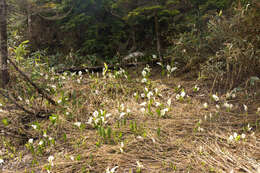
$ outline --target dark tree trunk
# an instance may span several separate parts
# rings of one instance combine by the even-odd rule
[[[159,28],[158,15],[156,11],[154,16],[155,28],[156,36],[157,46],[157,50],[160,61],[162,61],[161,52],[160,36]]]
[[[6,20],[7,16],[7,9],[6,0],[0,0],[0,50],[1,66],[1,70],[2,76],[1,74],[2,80],[2,87],[4,88],[9,81],[9,76],[7,62],[8,57],[7,44],[7,24]]]

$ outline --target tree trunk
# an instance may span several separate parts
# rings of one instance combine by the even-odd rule
[[[162,61],[161,52],[160,36],[159,29],[159,27],[158,18],[157,11],[154,16],[155,28],[156,36],[157,44],[157,48],[158,56],[160,60],[161,61]]]
[[[7,9],[6,0],[0,0],[0,50],[1,66],[1,70],[2,76],[1,74],[2,80],[2,87],[4,88],[7,84],[9,81],[9,76],[7,62],[8,55],[7,46],[7,24],[6,20],[7,16]]]

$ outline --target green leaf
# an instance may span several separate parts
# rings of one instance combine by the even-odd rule
[[[2,123],[6,126],[10,125],[9,124],[9,120],[7,118],[3,118],[5,119],[2,119]]]

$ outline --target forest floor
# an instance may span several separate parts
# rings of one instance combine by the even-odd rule
[[[176,77],[162,76],[160,69],[155,68],[151,69],[151,75],[146,77],[147,81],[142,83],[143,75],[148,75],[143,73],[143,67],[128,69],[129,74],[127,80],[123,72],[109,74],[105,77],[94,74],[83,74],[76,78],[67,78],[59,92],[64,94],[54,94],[55,98],[62,108],[52,108],[56,113],[47,119],[32,119],[28,124],[38,123],[36,130],[30,126],[26,130],[31,134],[34,142],[23,144],[19,139],[11,138],[7,135],[1,137],[0,159],[2,158],[4,162],[0,164],[0,172],[48,172],[62,172],[66,173],[79,172],[148,172],[226,172],[230,173],[237,172],[260,173],[260,110],[260,98],[252,96],[243,90],[228,96],[222,93],[212,93],[211,86],[206,82],[193,77],[192,73]],[[14,115],[3,109],[0,118]],[[7,126],[12,129],[19,117]],[[67,94],[67,98],[59,102],[60,97]]]

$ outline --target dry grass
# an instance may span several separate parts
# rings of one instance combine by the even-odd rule
[[[136,100],[133,96],[134,92],[142,93],[144,85],[134,80],[116,79],[90,78],[86,75],[80,84],[68,80],[63,89],[69,96],[74,90],[80,103],[73,104],[71,99],[65,107],[74,115],[69,118],[64,115],[64,110],[52,108],[55,113],[59,115],[59,123],[55,126],[51,126],[48,119],[28,119],[28,121],[39,121],[42,128],[48,129],[48,133],[56,140],[56,145],[46,148],[42,156],[34,156],[27,150],[19,139],[13,140],[7,135],[2,135],[0,145],[2,146],[0,157],[5,158],[5,162],[0,168],[4,172],[45,172],[44,165],[48,164],[47,157],[52,154],[55,158],[51,172],[105,172],[106,168],[118,166],[117,172],[137,172],[137,161],[142,165],[141,172],[233,172],[260,172],[260,149],[259,116],[256,112],[256,108],[260,106],[256,98],[248,104],[249,110],[247,116],[242,109],[244,100],[233,101],[235,110],[228,112],[224,109],[217,110],[214,103],[209,96],[210,88],[203,87],[204,84],[194,80],[184,81],[182,77],[168,79],[162,78],[157,72],[152,74],[150,88],[158,88],[162,96],[155,99],[166,105],[168,99],[172,98],[171,108],[166,117],[158,117],[155,112],[155,107],[151,107],[154,115],[143,114],[140,110],[140,103],[146,100],[140,98]],[[78,121],[85,124],[94,111],[100,109],[106,110],[113,114],[108,123],[112,128],[114,133],[122,132],[122,138],[114,137],[110,140],[104,142],[94,128],[88,124],[84,129],[80,130],[72,124]],[[9,117],[13,122],[7,127],[17,131],[23,127],[23,132],[34,138],[38,142],[43,135],[29,128],[27,123],[27,130],[16,111],[10,110],[2,113],[0,117]],[[126,125],[118,125],[119,117],[118,106],[124,102],[125,107],[131,109],[131,113],[126,118]],[[176,100],[174,89],[180,83],[190,97],[181,102]],[[229,144],[228,139],[234,132],[240,134],[245,133],[247,138]],[[134,133],[130,127],[130,122],[137,122],[137,129]],[[192,92],[192,87],[197,84],[202,88],[196,93]],[[253,129],[247,132],[244,128],[249,122]],[[134,77],[140,76],[141,69],[135,70],[139,73],[130,75]],[[39,162],[35,165],[30,164],[34,157]],[[203,102],[209,102],[209,108],[203,108]],[[123,152],[120,152],[120,142],[124,142]],[[63,141],[63,134],[67,134],[67,140]],[[99,141],[102,143],[99,147],[95,144]],[[203,131],[198,131],[198,127],[203,128]],[[74,155],[74,161],[70,157]],[[160,135],[157,134],[160,128]],[[11,146],[16,150],[12,151]]]

